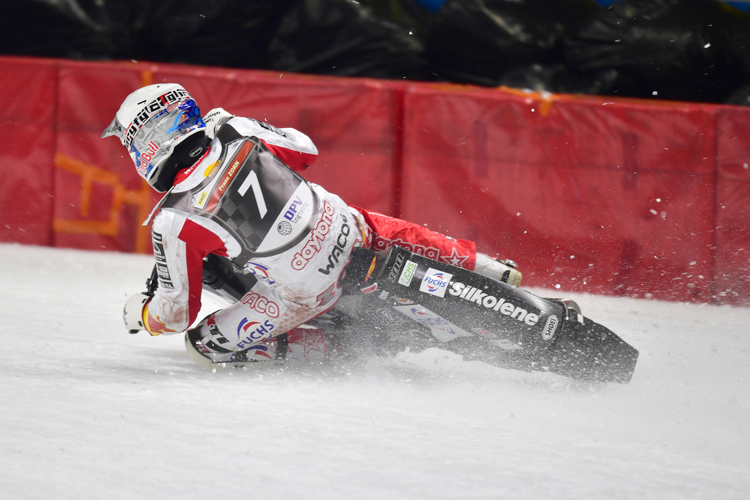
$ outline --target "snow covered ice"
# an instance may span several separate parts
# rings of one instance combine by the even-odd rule
[[[147,334],[127,335],[120,318],[126,296],[142,290],[153,265],[151,257],[105,252],[88,252],[0,244],[0,309],[3,321],[0,349],[0,494],[3,499],[198,499],[217,498],[312,499],[741,499],[750,497],[750,327],[750,309],[574,295],[588,316],[614,331],[642,353],[631,384],[586,384],[550,374],[518,372],[496,368],[437,350],[330,366],[290,365],[280,370],[211,373],[190,362],[181,335],[151,338]],[[219,307],[206,298],[202,314]]]

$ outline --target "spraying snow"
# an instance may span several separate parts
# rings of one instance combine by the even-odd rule
[[[0,375],[0,490],[4,499],[177,498],[246,497],[272,499],[429,499],[502,498],[506,499],[745,498],[750,488],[750,406],[747,387],[750,373],[750,309],[573,295],[588,316],[608,327],[641,352],[639,362],[630,385],[581,383],[552,374],[517,372],[461,360],[460,356],[437,350],[323,366],[289,364],[282,369],[219,373],[202,370],[187,358],[181,336],[127,335],[121,323],[121,308],[128,295],[142,290],[153,265],[151,257],[0,244],[0,309],[3,318]],[[204,296],[204,314],[221,307],[217,299]]]

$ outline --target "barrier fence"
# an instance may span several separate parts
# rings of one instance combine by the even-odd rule
[[[346,202],[417,222],[455,237],[474,239],[482,252],[518,260],[524,275],[524,285],[573,291],[696,302],[750,305],[750,141],[744,132],[750,129],[750,110],[740,107],[544,94],[453,85],[311,76],[271,72],[129,62],[93,62],[0,57],[0,242],[150,253],[149,230],[140,225],[159,197],[139,178],[119,141],[99,139],[125,96],[143,84],[175,81],[186,87],[205,112],[215,107],[306,132],[321,150],[317,162],[304,176],[341,196]]]

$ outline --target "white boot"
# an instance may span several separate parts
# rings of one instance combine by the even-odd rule
[[[522,273],[515,269],[516,265],[515,262],[508,260],[499,260],[493,259],[487,255],[477,252],[476,257],[476,262],[474,271],[479,274],[507,283],[513,286],[520,286],[522,278]]]

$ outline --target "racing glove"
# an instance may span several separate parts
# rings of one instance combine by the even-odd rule
[[[123,319],[125,327],[130,334],[135,334],[142,330],[145,330],[143,317],[145,308],[153,296],[143,293],[139,293],[129,297],[126,302],[123,311]]]

